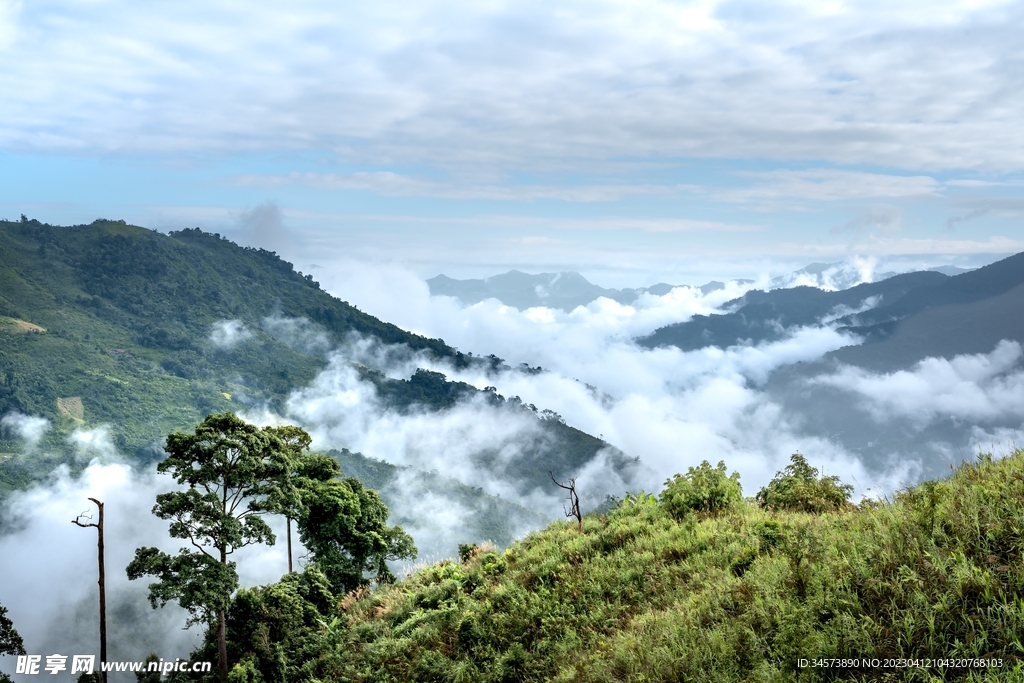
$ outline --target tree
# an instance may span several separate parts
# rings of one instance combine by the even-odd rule
[[[168,436],[165,448],[169,455],[157,468],[159,473],[170,473],[185,490],[158,494],[153,514],[170,522],[170,536],[188,541],[192,545],[173,556],[154,548],[140,548],[126,570],[132,581],[148,574],[159,580],[149,586],[149,599],[154,608],[175,600],[190,613],[189,625],[200,622],[211,625],[216,616],[218,636],[218,660],[220,680],[226,680],[228,672],[225,613],[239,580],[234,564],[227,559],[237,549],[255,543],[274,544],[274,534],[261,516],[271,508],[268,495],[272,482],[280,479],[287,466],[287,448],[276,434],[246,423],[232,413],[208,415],[192,434],[176,433]]]
[[[576,481],[575,477],[569,479],[569,484],[565,485],[559,482],[554,478],[553,474],[549,469],[549,474],[553,482],[561,488],[567,491],[570,503],[570,509],[566,510],[563,504],[563,510],[567,518],[572,517],[576,518],[578,523],[578,530],[582,532],[583,526],[579,498],[575,488]]]
[[[851,485],[843,484],[837,476],[819,477],[819,470],[809,465],[805,457],[799,453],[794,453],[791,457],[791,463],[776,475],[771,482],[757,493],[756,499],[760,507],[772,510],[793,510],[814,513],[838,510],[846,504],[854,489]]]
[[[7,609],[0,604],[0,655],[26,655],[22,638],[14,627],[13,623],[7,615]],[[0,672],[0,683],[11,683],[11,679],[6,673]]]
[[[265,430],[279,438],[285,447],[286,464],[278,473],[268,488],[268,510],[285,516],[288,560],[288,573],[293,572],[292,523],[301,515],[302,505],[301,488],[312,461],[321,456],[306,453],[311,441],[310,435],[299,427],[289,425],[280,427],[266,427]],[[335,465],[335,471],[327,475],[328,480],[338,471]],[[333,463],[333,459],[327,458]]]
[[[738,473],[734,472],[729,476],[725,463],[720,461],[714,468],[706,460],[696,467],[689,467],[686,475],[677,474],[665,482],[666,487],[659,496],[660,501],[674,518],[681,520],[691,512],[714,514],[728,510],[742,501],[743,497]]]
[[[303,508],[299,522],[300,539],[313,556],[314,562],[327,578],[335,592],[345,593],[367,583],[366,573],[370,572],[379,583],[390,582],[395,578],[386,565],[387,560],[413,559],[417,552],[412,539],[400,526],[387,527],[388,510],[375,491],[366,489],[356,478],[323,478],[331,462],[335,473],[339,473],[338,464],[328,457],[313,462],[302,490]]]

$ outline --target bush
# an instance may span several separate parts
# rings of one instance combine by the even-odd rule
[[[675,519],[680,520],[691,512],[696,512],[713,514],[732,508],[743,499],[738,472],[733,472],[730,476],[723,461],[713,468],[708,461],[704,461],[697,467],[690,467],[686,475],[677,474],[665,482],[666,487],[659,496],[660,502]]]
[[[819,470],[810,466],[805,457],[799,453],[791,455],[791,463],[783,470],[777,473],[774,479],[757,493],[756,499],[759,506],[771,510],[789,510],[813,513],[820,513],[837,510],[845,506],[853,490],[851,485],[841,483],[837,476],[819,477]]]

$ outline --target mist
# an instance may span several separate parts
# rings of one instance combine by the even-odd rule
[[[683,352],[675,348],[644,349],[631,340],[666,324],[717,312],[723,304],[750,289],[778,286],[765,275],[747,285],[731,282],[726,289],[703,295],[699,289],[680,286],[663,296],[643,295],[630,307],[602,298],[569,312],[539,307],[521,311],[493,299],[466,307],[454,298],[433,296],[418,275],[395,264],[381,266],[344,261],[326,268],[318,276],[328,291],[390,321],[430,337],[439,337],[464,352],[499,355],[513,368],[521,363],[545,368],[541,374],[510,371],[495,375],[479,369],[460,370],[427,361],[425,366],[480,388],[494,385],[499,393],[558,412],[570,425],[602,438],[644,464],[644,476],[623,484],[657,491],[666,478],[704,460],[722,461],[740,473],[746,495],[752,495],[787,463],[792,452],[802,452],[812,464],[855,485],[855,497],[884,495],[927,476],[941,475],[953,463],[974,457],[979,450],[1006,449],[1020,425],[1021,363],[1019,345],[1010,341],[977,358],[928,359],[902,373],[879,377],[855,367],[821,365],[826,353],[861,340],[836,330],[831,321],[840,316],[869,309],[880,302],[870,298],[854,309],[835,312],[816,326],[790,329],[779,342]],[[813,281],[797,273],[787,285],[809,284],[829,289],[879,277],[878,259],[852,257],[848,263],[823,269]],[[779,371],[812,368],[780,388]],[[905,264],[884,264],[900,271]]]
[[[188,615],[173,602],[157,610],[149,606],[147,580],[128,581],[125,569],[139,546],[155,546],[174,554],[185,542],[168,536],[168,523],[151,514],[156,494],[177,488],[171,476],[158,474],[153,466],[137,469],[116,451],[105,428],[75,430],[68,441],[85,465],[76,475],[64,464],[32,488],[8,496],[0,513],[5,528],[0,540],[0,598],[30,654],[98,654],[97,531],[70,523],[81,515],[83,523],[96,523],[97,507],[87,499],[96,498],[104,503],[105,549],[108,637],[108,660],[139,661],[151,652],[166,660],[186,656],[199,644],[202,634],[200,626],[184,629]],[[235,554],[242,585],[257,585],[276,581],[287,571],[282,520],[267,517],[280,542],[273,547],[251,546]],[[0,671],[14,672],[13,657],[0,658]],[[29,681],[35,678],[14,675],[15,680]]]

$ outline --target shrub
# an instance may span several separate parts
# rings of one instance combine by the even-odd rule
[[[729,475],[723,461],[713,468],[708,461],[704,461],[698,466],[689,468],[685,475],[677,474],[665,482],[666,487],[659,496],[660,502],[675,519],[680,520],[691,512],[715,514],[729,509],[742,501],[742,491],[739,481],[739,475],[736,471]]]
[[[837,476],[819,476],[819,470],[810,466],[805,457],[799,453],[791,455],[791,463],[783,470],[777,473],[774,479],[757,493],[756,498],[759,507],[771,510],[788,510],[817,513],[837,510],[845,506],[853,490],[851,485],[841,483]]]

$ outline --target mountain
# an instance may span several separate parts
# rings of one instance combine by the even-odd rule
[[[636,341],[643,347],[676,346],[686,351],[710,346],[726,347],[741,343],[757,343],[774,341],[785,337],[793,327],[820,324],[824,318],[844,316],[849,322],[854,319],[850,311],[902,298],[912,291],[940,283],[949,278],[937,272],[918,272],[894,276],[879,282],[862,284],[844,290],[828,291],[816,287],[804,286],[766,291],[754,290],[722,306],[726,313],[694,316],[691,320],[662,327]]]
[[[925,287],[916,288],[900,298],[859,315],[842,319],[838,322],[848,324],[847,329],[865,338],[864,344],[838,350],[829,355],[829,359],[881,371],[890,371],[908,366],[928,357],[951,358],[960,354],[988,353],[1002,340],[1024,341],[1024,253]]]
[[[502,464],[500,477],[520,492],[553,488],[547,471],[564,478],[573,475],[600,452],[624,472],[638,463],[609,445],[517,400],[450,380],[440,372],[420,367],[405,378],[387,374],[389,363],[413,368],[426,361],[456,369],[476,366],[487,373],[527,371],[506,367],[500,358],[466,355],[438,340],[415,335],[369,315],[323,291],[311,276],[294,271],[292,265],[266,250],[241,247],[219,236],[192,229],[163,234],[119,221],[98,220],[88,225],[61,227],[27,220],[0,223],[0,417],[0,493],[26,486],[62,462],[79,469],[85,465],[70,440],[78,428],[105,428],[119,451],[142,463],[162,457],[161,443],[169,432],[192,429],[208,412],[266,410],[284,415],[292,392],[310,385],[345,350],[360,341],[382,351],[343,359],[345,366],[372,389],[382,409],[399,416],[439,413],[467,403],[535,421],[538,431],[515,462]],[[24,421],[42,418],[53,426],[36,446],[25,445]],[[520,519],[524,511],[501,500],[486,526],[496,518]],[[482,468],[497,457],[498,444],[473,456]],[[460,495],[476,495],[483,507],[493,504],[481,490],[462,488]],[[432,486],[441,480],[419,472],[420,481]],[[507,530],[478,538],[510,538]],[[441,493],[455,491],[457,481],[441,486]]]
[[[723,306],[724,312],[661,328],[636,342],[644,347],[676,346],[684,350],[779,341],[800,326],[830,326],[855,335],[859,342],[828,352],[818,359],[779,366],[760,388],[795,430],[842,447],[875,473],[890,471],[898,463],[912,463],[917,476],[940,476],[951,463],[969,455],[979,440],[998,442],[1020,426],[1020,416],[1010,409],[988,404],[990,394],[1017,386],[1022,361],[1012,344],[1024,344],[1024,253],[952,277],[936,271],[905,274],[831,293],[811,286],[751,292]],[[948,383],[962,385],[963,398]]]
[[[1024,329],[1019,314],[1021,293],[1015,290],[1024,284],[1024,253],[978,268],[950,277],[938,269],[895,275],[882,280],[831,292],[807,285],[767,291],[753,290],[721,307],[726,313],[694,316],[691,320],[662,327],[636,341],[643,347],[674,346],[687,351],[714,345],[722,348],[743,343],[754,344],[779,340],[796,327],[829,323],[863,338],[866,343],[837,351],[830,358],[877,369],[897,369],[929,356],[950,357],[957,354],[989,352],[1001,339],[1024,339]]]
[[[577,272],[542,273],[533,275],[516,270],[512,270],[507,273],[483,279],[456,280],[442,274],[427,280],[431,295],[456,297],[465,305],[471,305],[492,298],[522,310],[533,307],[546,307],[570,311],[579,306],[585,306],[600,297],[608,298],[625,305],[633,304],[644,292],[663,297],[677,285],[659,283],[646,288],[607,289],[591,283]],[[705,294],[725,287],[724,283],[714,281],[699,287]]]
[[[607,289],[591,283],[577,272],[528,274],[517,270],[512,270],[507,273],[481,279],[456,280],[442,274],[427,280],[432,295],[457,297],[464,305],[471,305],[492,298],[521,310],[533,307],[546,307],[570,311],[579,306],[585,306],[600,297],[608,298],[625,305],[633,304],[644,293],[663,296],[679,285],[660,283],[648,287],[617,289]],[[865,275],[853,265],[846,262],[813,263],[788,275],[776,277],[771,281],[770,289],[790,288],[804,286],[834,291],[848,289],[862,283]],[[970,270],[950,265],[928,268],[926,272],[936,272],[951,276]],[[725,282],[712,281],[697,287],[704,295],[725,288]],[[872,281],[876,283],[897,275],[896,272],[873,273]],[[753,280],[738,279],[730,281],[741,285],[752,284]]]
[[[771,282],[771,289],[799,286],[813,286],[833,291],[846,289],[864,283],[864,274],[852,264],[847,262],[835,262],[833,263],[813,263],[789,274],[773,278]],[[872,273],[872,281],[877,282],[896,275],[895,272]]]

